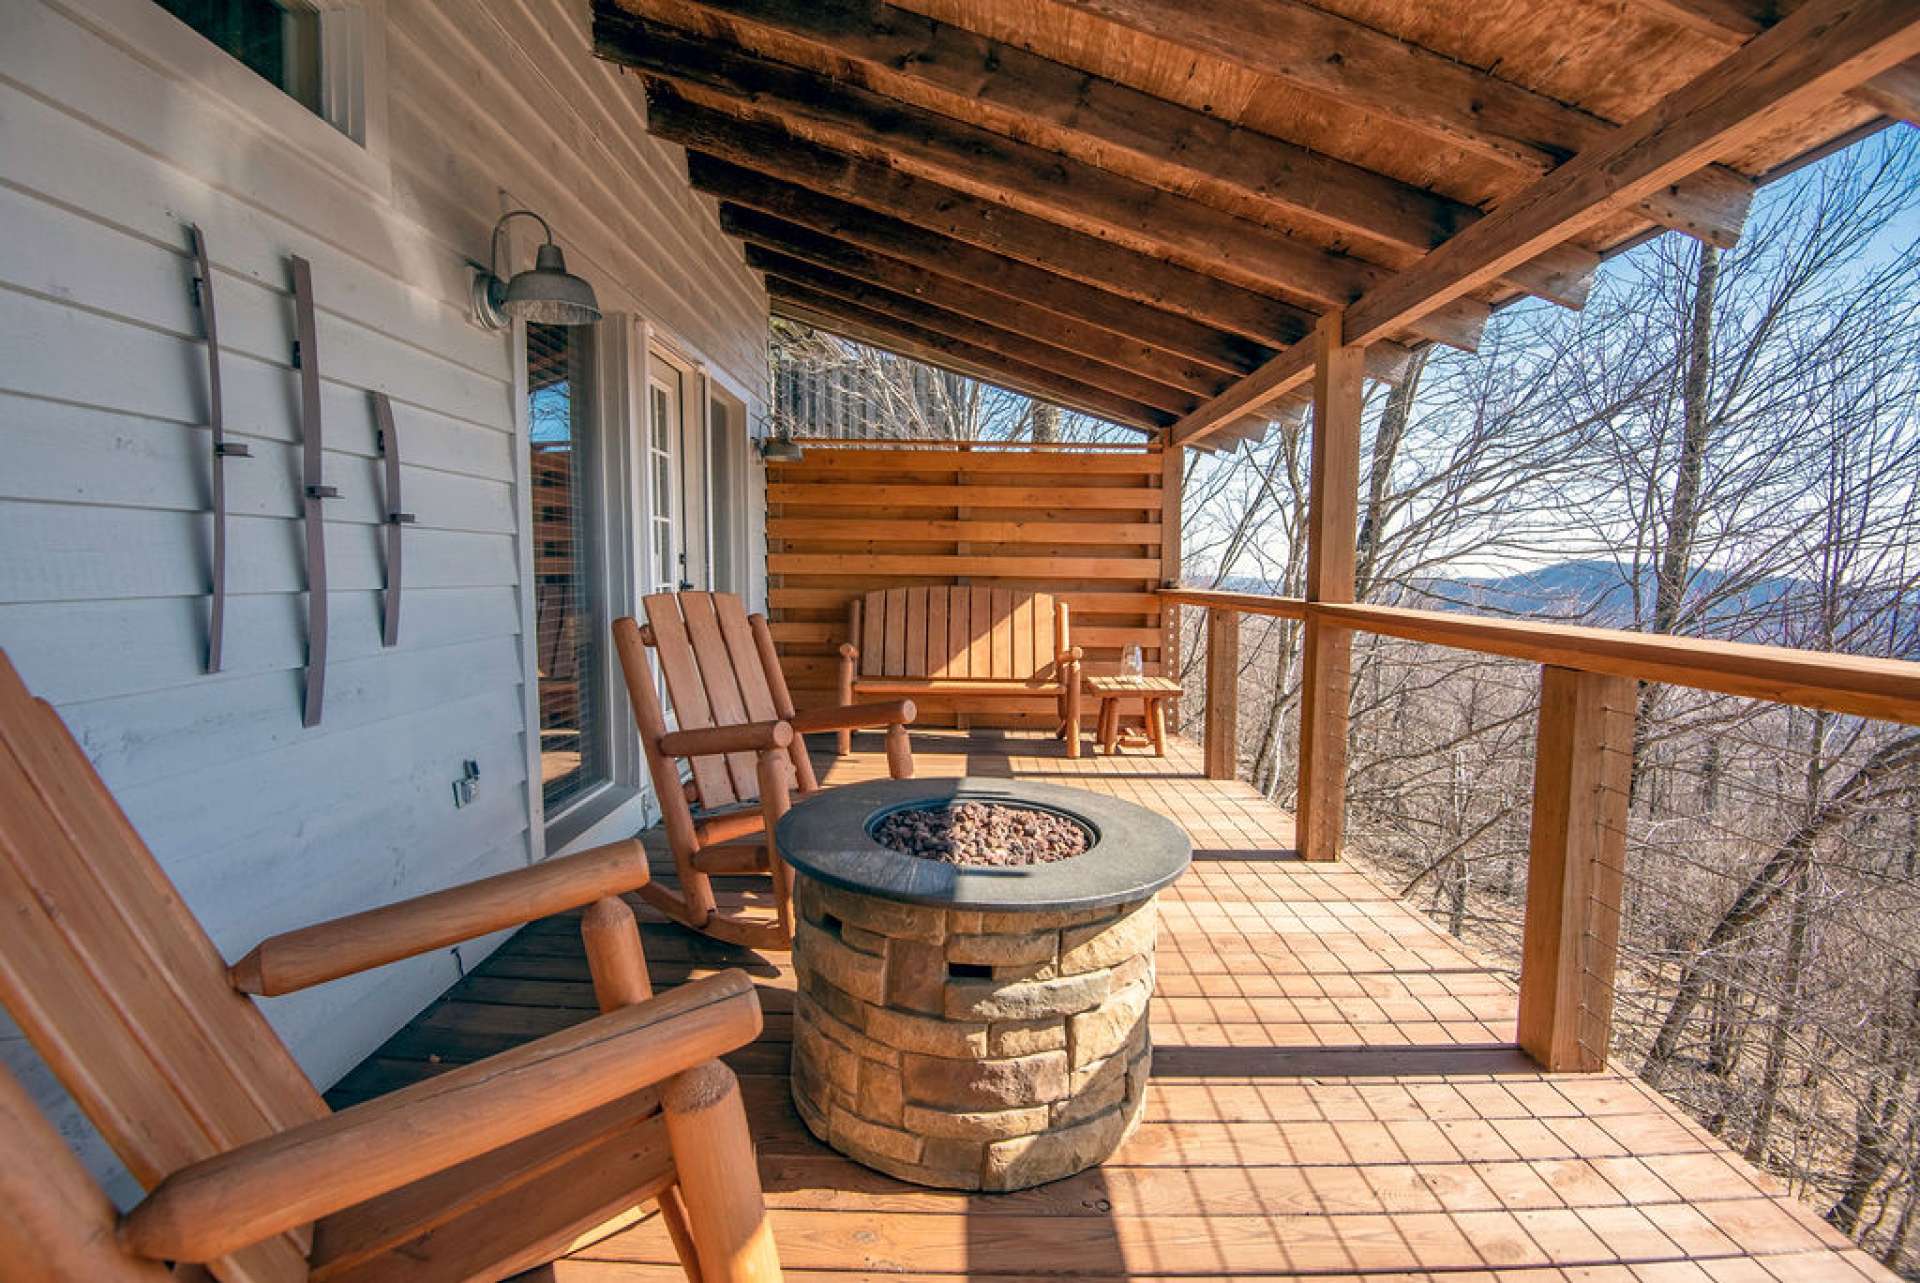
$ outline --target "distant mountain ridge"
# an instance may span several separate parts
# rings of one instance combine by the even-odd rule
[[[1636,627],[1635,592],[1624,568],[1603,560],[1571,559],[1526,572],[1496,577],[1429,578],[1419,581],[1402,604],[1432,609],[1447,609],[1629,629]],[[1787,577],[1766,578],[1735,589],[1727,572],[1706,569],[1694,573],[1689,594],[1715,598],[1704,622],[1686,631],[1739,640],[1792,644],[1789,614],[1794,601],[1809,599],[1813,585]],[[1893,654],[1920,654],[1920,603],[1892,602],[1889,635],[1907,640],[1888,649]],[[1650,612],[1655,592],[1655,576],[1650,566],[1639,575],[1640,609]],[[1259,580],[1235,576],[1223,581],[1223,589],[1258,593],[1268,591]]]

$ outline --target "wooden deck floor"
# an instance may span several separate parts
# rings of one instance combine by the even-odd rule
[[[918,774],[1049,778],[1121,795],[1169,815],[1188,829],[1198,853],[1192,871],[1165,894],[1148,1121],[1110,1163],[1088,1174],[1018,1194],[965,1195],[912,1188],[841,1159],[806,1134],[785,1094],[792,979],[781,955],[764,957],[717,945],[660,922],[644,927],[655,982],[663,987],[721,966],[742,965],[756,977],[768,1017],[764,1039],[731,1060],[743,1079],[787,1277],[802,1280],[1274,1278],[1296,1275],[1503,1279],[1510,1283],[1746,1283],[1890,1280],[1893,1276],[1629,1075],[1546,1076],[1512,1050],[1513,985],[1350,867],[1307,865],[1291,857],[1291,819],[1243,785],[1205,781],[1192,745],[1176,744],[1168,758],[1064,759],[1051,739],[931,733],[914,736]],[[527,928],[339,1085],[331,1098],[348,1103],[587,1018],[594,1003],[573,921],[558,917]],[[680,1278],[665,1233],[652,1217],[540,1273],[574,1283]],[[837,782],[880,774],[877,738],[830,771]]]

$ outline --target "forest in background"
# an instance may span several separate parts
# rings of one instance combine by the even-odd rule
[[[1739,247],[1723,251],[1668,234],[1613,260],[1580,313],[1529,303],[1499,313],[1476,354],[1426,348],[1400,387],[1371,389],[1363,445],[1357,595],[1364,602],[1464,609],[1920,660],[1920,142],[1902,129],[1857,144],[1762,191]],[[1636,709],[1621,965],[1611,1054],[1793,1189],[1890,1266],[1920,1278],[1920,730],[1646,683]],[[1355,639],[1347,854],[1453,934],[1518,964],[1538,679],[1531,665],[1365,635]],[[1136,435],[963,378],[776,322],[777,409],[803,434],[1033,440],[1137,439]],[[1189,462],[1183,534],[1186,582],[1297,597],[1304,587],[1308,424],[1277,423],[1265,441]],[[1295,789],[1299,626],[1254,617],[1242,621],[1241,773],[1284,803]],[[1199,618],[1188,618],[1180,674],[1197,695],[1205,659]],[[1197,737],[1201,700],[1183,700],[1183,730]]]

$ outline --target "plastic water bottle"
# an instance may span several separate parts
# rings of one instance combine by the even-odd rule
[[[1143,663],[1141,647],[1137,644],[1128,644],[1123,653],[1121,668],[1124,675],[1132,677],[1139,677],[1143,672]]]

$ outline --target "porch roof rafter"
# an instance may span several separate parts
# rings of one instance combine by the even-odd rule
[[[1636,0],[1602,10],[1568,0],[1494,13],[1468,29],[1437,22],[1424,6],[1304,0],[1057,0],[593,0],[595,52],[643,75],[650,133],[686,147],[692,184],[721,202],[723,231],[743,241],[782,313],[831,320],[840,332],[1148,431],[1168,422],[1177,445],[1257,437],[1271,405],[1299,401],[1313,362],[1308,336],[1321,317],[1336,312],[1374,377],[1392,377],[1413,342],[1473,348],[1493,305],[1527,295],[1579,307],[1603,254],[1667,227],[1724,247],[1735,242],[1757,181],[1872,128],[1875,110],[1910,118],[1916,57],[1894,1],[1812,0]],[[1883,37],[1849,53],[1834,50],[1877,21]]]
[[[1801,9],[1610,137],[1546,176],[1481,222],[1467,228],[1380,290],[1371,292],[1344,312],[1344,342],[1362,345],[1403,325],[1426,308],[1439,307],[1498,276],[1505,266],[1579,233],[1615,212],[1804,111],[1817,107],[1920,50],[1920,11],[1908,0],[1809,0]],[[1313,375],[1313,340],[1303,340],[1174,426],[1174,443],[1187,445],[1302,384]]]

